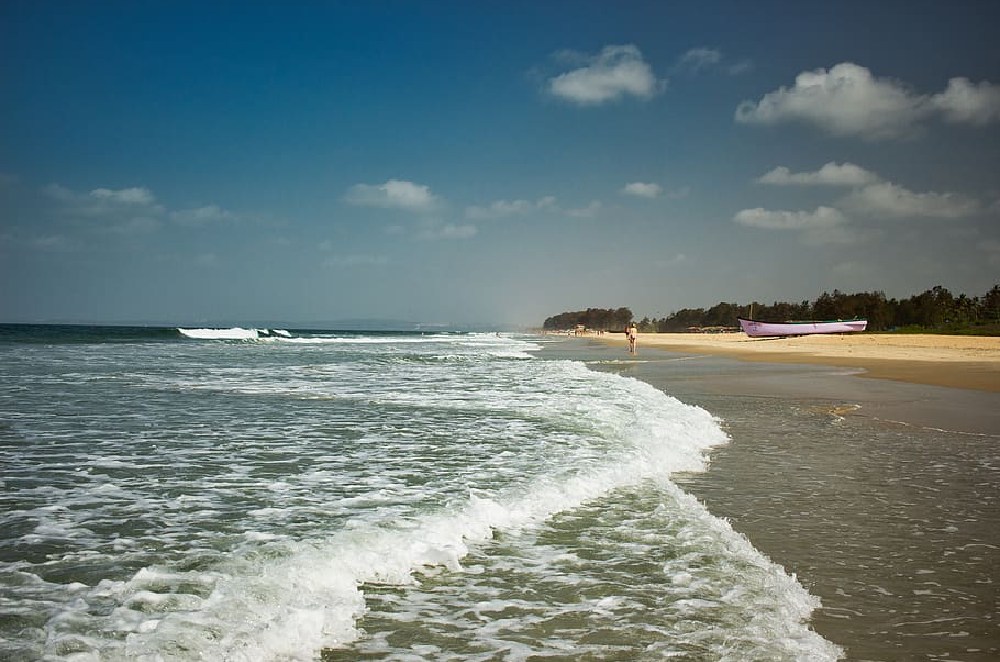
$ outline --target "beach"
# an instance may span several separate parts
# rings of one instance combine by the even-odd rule
[[[785,338],[751,338],[742,333],[640,333],[636,344],[640,352],[647,347],[687,353],[727,356],[747,361],[818,364],[862,369],[865,376],[916,383],[1000,392],[1000,338],[994,337],[923,334],[822,334]],[[610,333],[592,337],[603,342],[627,346],[625,334]]]
[[[716,413],[667,395],[678,391],[587,366],[616,365],[621,348],[556,338],[488,333],[0,325],[0,485],[0,659],[326,660],[660,659],[835,662],[841,650],[812,627],[819,605],[816,592],[762,553],[677,483],[708,469],[711,450],[732,444]]]
[[[641,334],[636,356],[628,354],[624,334],[610,334],[567,343],[587,348],[592,369],[612,371],[647,382],[684,401],[704,408],[720,418],[731,443],[712,450],[709,471],[674,476],[679,485],[702,501],[715,516],[726,519],[758,549],[789,572],[823,602],[811,621],[819,633],[844,649],[846,660],[991,660],[1000,655],[995,582],[1000,535],[995,524],[1000,518],[1000,388],[1000,340],[993,338],[879,335],[821,336],[756,341],[741,334]]]
[[[636,357],[615,341],[486,333],[367,332],[0,325],[0,456],[5,466],[0,514],[0,659],[452,659],[651,660],[997,660],[996,587],[1000,510],[1000,396],[997,392],[865,378],[856,366],[747,361],[701,352],[654,349],[648,336]]]

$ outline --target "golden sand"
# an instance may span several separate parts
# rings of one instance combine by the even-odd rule
[[[925,334],[887,334],[869,333],[834,335],[811,335],[788,338],[751,338],[742,333],[647,333],[639,335],[636,349],[653,348],[684,353],[719,355],[752,361],[819,364],[863,368],[865,376],[916,383],[1000,392],[1000,338],[992,337]],[[627,343],[623,333],[586,336],[625,347]]]

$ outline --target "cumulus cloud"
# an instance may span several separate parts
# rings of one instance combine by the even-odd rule
[[[147,188],[137,187],[120,189],[98,188],[86,193],[79,193],[57,184],[50,184],[42,189],[42,194],[56,202],[55,214],[95,230],[123,235],[148,234],[160,228],[166,210],[156,202],[155,196]]]
[[[151,234],[159,230],[169,223],[192,226],[202,226],[229,220],[240,220],[237,215],[217,205],[208,205],[196,208],[171,210],[159,203],[153,192],[145,187],[131,187],[116,189],[108,187],[99,187],[86,192],[79,192],[58,184],[53,183],[41,188],[41,195],[49,200],[44,213],[50,216],[53,222],[64,224],[67,230],[77,234],[81,232],[132,237]],[[86,245],[81,236],[79,246]]]
[[[633,96],[646,99],[653,96],[663,87],[663,83],[657,80],[649,64],[645,62],[639,49],[633,45],[608,45],[597,56],[587,57],[583,66],[550,78],[547,82],[547,89],[553,95],[579,105],[597,105],[627,96]]]
[[[655,198],[661,195],[663,191],[662,187],[654,183],[632,182],[625,185],[621,191],[624,194],[638,197],[649,198]]]
[[[887,78],[876,78],[867,68],[845,61],[831,68],[799,73],[792,88],[782,87],[765,95],[758,101],[744,101],[735,109],[736,122],[751,124],[774,124],[792,121],[808,123],[838,136],[857,136],[867,140],[899,139],[915,135],[928,118],[938,115],[951,122],[983,125],[1000,119],[1000,87],[985,81],[975,85],[965,78],[952,78],[944,92],[931,96],[916,93],[899,81]]]
[[[813,211],[799,211],[769,210],[761,208],[745,209],[734,215],[733,221],[744,226],[770,230],[799,231],[802,243],[812,245],[849,244],[864,241],[874,241],[886,232],[879,222],[903,219],[956,220],[970,217],[984,210],[979,202],[953,193],[916,193],[902,186],[881,180],[876,174],[850,163],[840,164],[831,162],[814,172],[793,173],[786,167],[776,168],[756,180],[761,183],[783,186],[794,185],[850,186],[850,191],[835,201],[834,206],[822,206]]]
[[[818,171],[812,172],[792,173],[789,168],[782,166],[777,167],[757,179],[758,183],[781,186],[790,185],[850,186],[861,186],[878,182],[880,178],[875,174],[859,166],[850,163],[838,164],[834,162],[830,162],[823,165]]]
[[[736,213],[733,219],[736,223],[747,226],[771,230],[800,230],[828,228],[845,224],[847,220],[843,213],[834,208],[821,206],[813,211],[801,211],[769,210],[762,208],[745,209]]]
[[[361,184],[353,185],[344,198],[347,202],[354,205],[406,210],[416,212],[425,212],[430,211],[438,207],[440,200],[432,194],[429,187],[402,180],[391,179],[383,184],[375,185]]]
[[[836,135],[856,135],[873,140],[903,137],[913,133],[917,125],[929,112],[923,97],[914,94],[898,81],[874,77],[867,68],[847,62],[834,66],[828,71],[824,69],[799,73],[792,88],[783,87],[762,97],[758,102],[744,101],[738,107],[735,114],[736,121],[743,123],[774,124],[789,121],[800,121],[816,125]]]
[[[915,193],[902,186],[886,182],[882,182],[855,190],[844,199],[841,204],[857,214],[870,217],[958,219],[970,216],[980,210],[980,205],[975,201],[956,194],[948,193],[940,194],[935,192]]]
[[[931,104],[942,113],[947,121],[958,123],[966,123],[981,125],[1000,120],[1000,86],[984,81],[977,85],[963,77],[950,79],[945,91],[931,97]]]

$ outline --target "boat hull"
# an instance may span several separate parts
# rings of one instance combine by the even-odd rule
[[[769,337],[792,336],[814,334],[847,333],[865,331],[867,324],[867,320],[856,320],[816,321],[774,323],[738,318],[741,329],[750,337]]]

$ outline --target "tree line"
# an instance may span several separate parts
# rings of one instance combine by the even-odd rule
[[[995,285],[985,295],[971,298],[964,294],[954,295],[944,287],[937,286],[905,299],[888,298],[880,291],[847,294],[835,289],[832,293],[825,292],[814,300],[795,303],[777,302],[767,305],[755,301],[749,306],[722,302],[708,309],[701,308],[681,309],[662,319],[644,318],[636,323],[641,332],[681,332],[697,330],[733,328],[737,326],[737,317],[750,317],[764,321],[867,319],[869,331],[911,331],[1000,335],[1000,285]],[[581,323],[591,330],[624,330],[633,317],[629,308],[607,309],[592,308],[585,311],[568,312],[546,319],[544,325],[547,330],[570,329]]]
[[[625,307],[614,309],[588,308],[588,310],[564,312],[546,319],[542,327],[546,330],[570,330],[580,325],[590,330],[606,331],[617,330],[624,330],[634,318],[631,310]]]

